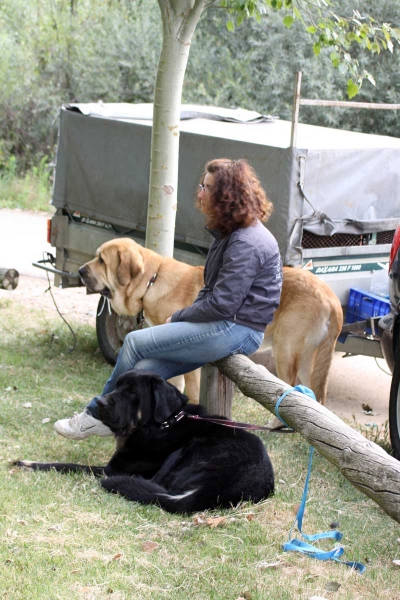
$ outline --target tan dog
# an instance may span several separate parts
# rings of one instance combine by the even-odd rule
[[[343,318],[340,302],[330,287],[316,276],[304,270],[285,267],[280,305],[271,324],[267,326],[264,346],[272,345],[278,377],[290,385],[295,385],[298,378],[305,385],[313,390],[322,405],[326,399],[328,375],[337,338],[341,330]],[[139,245],[130,238],[117,238],[104,243],[97,251],[95,258],[81,267],[79,271],[83,282],[90,291],[98,292],[109,298],[113,309],[119,315],[138,315],[143,309],[146,322],[150,325],[163,324],[172,313],[191,304],[204,284],[203,267],[194,267],[171,258],[165,258]],[[185,376],[187,394],[193,403],[199,399],[199,375],[194,372]]]

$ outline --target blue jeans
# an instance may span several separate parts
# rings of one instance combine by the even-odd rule
[[[102,392],[101,396],[95,396],[86,408],[94,417],[98,419],[97,404],[98,398],[114,390],[117,378],[123,373],[134,368],[158,374],[161,378],[166,379],[192,371],[206,364],[234,354],[250,355],[258,349],[263,341],[264,332],[225,320],[206,323],[176,322],[134,331],[128,334],[119,353],[115,367]]]

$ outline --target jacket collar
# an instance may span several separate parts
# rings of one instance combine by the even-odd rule
[[[217,240],[221,240],[223,237],[220,231],[216,229],[210,229],[206,226],[205,225],[204,229]]]
[[[224,237],[218,229],[210,229],[206,226],[203,228],[209,233],[217,240],[219,241],[220,240]],[[258,223],[262,223],[258,220],[260,219],[255,219],[252,225],[257,225]]]

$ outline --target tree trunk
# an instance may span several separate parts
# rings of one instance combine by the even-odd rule
[[[347,425],[322,405],[301,393],[293,391],[284,398],[279,408],[279,413],[286,423],[297,431],[329,461],[339,468],[341,473],[355,487],[375,501],[387,514],[400,523],[400,462],[390,456],[378,445],[368,440],[358,432]],[[214,363],[222,373],[234,381],[243,394],[254,399],[275,414],[275,405],[280,396],[291,387],[273,375],[263,366],[254,364],[248,357],[235,355]]]
[[[0,288],[7,290],[13,290],[17,287],[19,280],[19,273],[16,269],[12,269],[0,268]]]
[[[208,0],[158,0],[163,22],[163,42],[158,67],[154,97],[148,210],[147,221],[146,246],[164,256],[173,256],[175,222],[177,207],[180,109],[183,84],[193,33]]]

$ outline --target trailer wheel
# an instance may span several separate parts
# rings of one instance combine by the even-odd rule
[[[129,317],[117,315],[108,304],[102,297],[101,297],[97,308],[96,325],[96,330],[99,346],[105,358],[110,364],[114,365],[117,359],[118,353],[123,343],[125,336],[131,331],[137,329],[137,324],[136,317]]]
[[[395,365],[393,373],[390,393],[389,412],[389,423],[390,435],[394,456],[400,461],[400,353],[398,353],[395,361]]]

